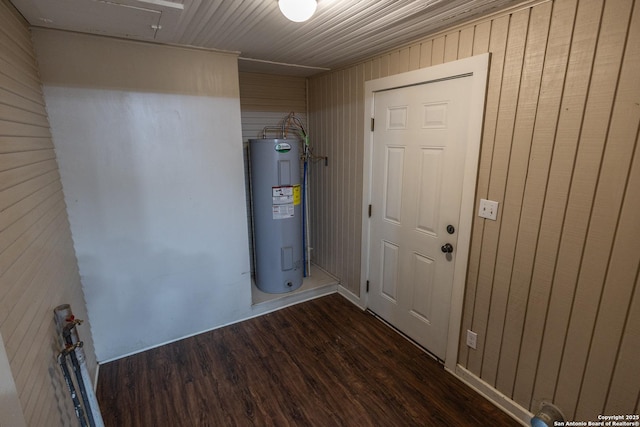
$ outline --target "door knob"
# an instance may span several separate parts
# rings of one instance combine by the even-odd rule
[[[453,247],[450,243],[446,243],[441,247],[441,251],[444,253],[452,253],[454,248]]]

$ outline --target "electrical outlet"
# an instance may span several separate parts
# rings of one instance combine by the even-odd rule
[[[499,202],[484,199],[480,199],[480,202],[478,215],[481,217],[492,220],[497,220],[497,215]]]
[[[473,349],[476,349],[477,345],[477,333],[474,332],[470,330],[467,330],[466,343],[467,346]]]

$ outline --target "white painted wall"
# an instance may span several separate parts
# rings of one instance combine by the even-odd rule
[[[33,31],[43,79],[45,96],[98,359],[105,361],[248,317],[251,311],[251,288],[236,55],[145,44],[48,30]]]

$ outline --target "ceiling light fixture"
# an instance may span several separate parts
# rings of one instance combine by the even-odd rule
[[[278,0],[278,4],[281,11],[285,17],[294,22],[303,22],[308,20],[316,11],[317,4],[316,0]]]

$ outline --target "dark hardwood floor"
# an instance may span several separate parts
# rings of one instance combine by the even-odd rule
[[[334,294],[109,363],[101,366],[97,393],[106,426],[462,426],[516,426],[520,425],[444,370],[438,363],[370,314],[361,311],[339,295]]]

